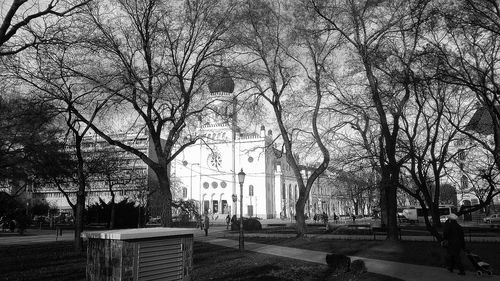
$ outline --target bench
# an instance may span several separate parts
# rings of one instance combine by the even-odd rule
[[[386,237],[387,233],[387,227],[372,227],[371,230],[373,235],[373,239],[376,240],[376,235],[378,234],[385,235]],[[398,234],[399,240],[403,240],[400,238],[402,237],[401,233],[401,229],[402,228],[398,227]]]

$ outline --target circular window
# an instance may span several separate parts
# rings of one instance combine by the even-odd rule
[[[222,188],[226,188],[227,187],[227,183],[224,181],[223,180],[220,184]]]
[[[210,165],[213,167],[218,169],[221,165],[222,159],[220,154],[216,152],[210,154],[208,160]]]
[[[214,181],[213,183],[212,181],[212,188],[214,188],[214,189],[218,187],[218,183]]]
[[[254,158],[250,156],[249,158],[248,156],[248,162],[252,163],[254,160]]]
[[[208,182],[204,182],[203,185],[204,188],[207,189],[209,188],[209,183]]]

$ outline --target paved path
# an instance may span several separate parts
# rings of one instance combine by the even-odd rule
[[[440,281],[471,280],[477,280],[500,281],[500,276],[478,276],[473,272],[467,272],[465,276],[461,276],[456,273],[449,273],[445,268],[417,265],[381,260],[372,259],[354,256],[351,256],[351,260],[360,259],[364,261],[369,272],[390,276],[409,281],[431,281],[436,280]],[[271,245],[249,242],[245,242],[245,250],[284,257],[302,260],[326,265],[325,257],[327,252],[316,251]],[[195,233],[195,240],[222,246],[234,248],[238,248],[238,240],[220,238],[224,235],[223,228],[216,228],[211,230],[209,236],[205,237],[201,232]]]

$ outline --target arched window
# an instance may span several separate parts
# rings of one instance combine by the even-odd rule
[[[249,185],[249,196],[254,196],[254,186],[253,185]]]
[[[464,151],[460,151],[458,154],[458,159],[461,161],[465,161],[466,159],[466,155]]]
[[[182,194],[183,198],[187,198],[187,195],[188,191],[186,187],[185,186],[182,190]]]
[[[461,183],[462,189],[467,189],[468,185],[468,180],[467,176],[463,175],[461,179]]]

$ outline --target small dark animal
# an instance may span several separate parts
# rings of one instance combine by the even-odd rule
[[[345,255],[333,253],[331,253],[326,255],[326,262],[330,268],[334,270],[336,272],[347,272],[350,270],[350,266],[351,262],[350,257],[349,257]]]

